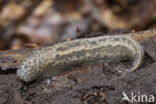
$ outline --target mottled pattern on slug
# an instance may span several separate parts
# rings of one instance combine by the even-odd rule
[[[18,69],[16,75],[22,80],[28,82],[33,80],[42,75],[56,75],[72,67],[77,66],[83,65],[91,63],[102,62],[119,61],[127,59],[129,59],[133,60],[133,64],[131,68],[130,67],[129,72],[136,70],[141,64],[144,56],[144,52],[142,48],[138,43],[138,42],[127,36],[117,35],[113,35],[115,36],[104,36],[92,38],[87,38],[75,40],[67,42],[65,42],[54,45],[41,48],[35,50],[26,57],[21,64]]]

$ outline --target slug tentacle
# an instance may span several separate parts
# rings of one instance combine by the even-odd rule
[[[104,36],[92,38],[87,38],[75,40],[67,42],[64,42],[54,45],[41,48],[35,50],[25,58],[19,67],[16,74],[22,80],[28,82],[33,80],[42,75],[45,75],[50,73],[50,75],[55,75],[59,74],[64,71],[71,68],[72,67],[82,65],[99,62],[112,62],[119,61],[127,59],[131,59],[133,60],[133,64],[131,68],[127,71],[131,72],[137,69],[141,64],[144,56],[144,52],[142,47],[140,46],[138,42],[131,38],[127,36],[119,35],[115,35],[111,36]]]

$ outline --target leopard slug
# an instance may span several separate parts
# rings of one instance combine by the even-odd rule
[[[57,75],[64,71],[71,68],[72,67],[88,64],[100,62],[111,62],[120,61],[128,59],[132,60],[132,67],[127,72],[131,72],[137,69],[141,64],[144,56],[144,52],[142,47],[140,46],[138,42],[131,38],[127,36],[121,35],[111,35],[109,36],[103,36],[91,38],[87,38],[79,39],[71,41],[64,42],[53,45],[40,48],[36,49],[29,54],[23,61],[19,66],[17,71],[16,74],[18,78],[26,82],[32,81],[40,76],[45,75]]]

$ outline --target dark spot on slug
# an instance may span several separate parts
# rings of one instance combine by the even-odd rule
[[[107,38],[103,38],[98,40],[100,41],[98,42],[105,41],[107,40]]]
[[[90,43],[89,41],[90,45],[95,45],[97,43],[94,41],[90,41]]]
[[[117,38],[114,38],[115,41],[119,41],[121,39]]]

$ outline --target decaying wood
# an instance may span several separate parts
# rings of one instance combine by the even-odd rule
[[[132,37],[132,38],[139,41],[148,39],[154,37],[152,38],[156,38],[156,29],[154,28],[152,29],[151,29],[144,31],[134,33],[126,34],[124,34]]]
[[[12,68],[17,68],[17,67],[21,62],[26,55],[34,49],[31,48],[29,49],[16,50],[0,51],[0,66],[1,70],[6,70]],[[126,35],[130,36],[136,40],[141,41],[148,40],[146,39],[152,38],[156,38],[156,29],[155,28],[151,29],[144,31],[133,33],[123,34]]]
[[[0,54],[0,66],[1,70],[6,70],[10,68],[12,69],[13,67],[13,69],[16,68],[17,68],[17,67],[21,62],[26,55],[30,52],[30,49],[26,49],[22,50],[15,50],[1,51]]]

